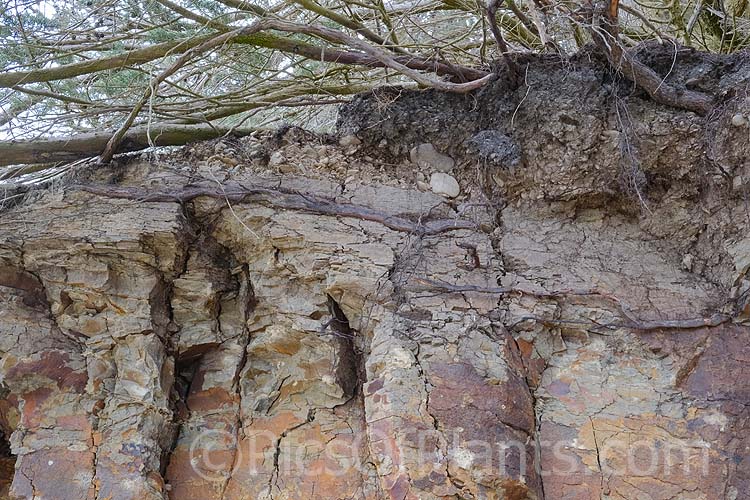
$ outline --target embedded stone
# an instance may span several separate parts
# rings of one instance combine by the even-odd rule
[[[731,124],[736,127],[742,127],[747,125],[748,123],[748,119],[743,115],[739,113],[733,116],[731,120]]]
[[[410,152],[410,158],[413,163],[417,164],[420,168],[424,168],[441,172],[448,172],[452,170],[455,164],[454,160],[450,157],[437,151],[431,143],[424,143],[413,148]]]
[[[432,174],[430,181],[430,187],[434,193],[453,198],[459,195],[460,191],[460,186],[454,177],[448,174],[440,172]]]
[[[350,147],[357,146],[361,144],[361,140],[354,135],[349,134],[344,136],[339,139],[339,145],[343,147]]]

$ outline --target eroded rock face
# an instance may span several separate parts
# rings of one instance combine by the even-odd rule
[[[16,460],[10,498],[101,499],[631,499],[743,499],[750,490],[749,268],[748,215],[734,178],[748,178],[747,150],[730,118],[748,103],[733,100],[711,132],[716,139],[711,154],[726,172],[718,174],[698,160],[698,117],[631,101],[632,137],[651,137],[638,148],[643,181],[636,194],[613,178],[624,164],[614,119],[597,91],[581,102],[578,84],[598,76],[590,69],[571,75],[578,83],[555,88],[555,110],[543,94],[528,93],[521,108],[498,101],[488,117],[442,143],[445,101],[425,111],[423,94],[405,95],[395,108],[419,104],[419,123],[399,143],[391,132],[402,123],[364,98],[353,107],[368,110],[341,127],[350,135],[341,145],[295,129],[271,138],[201,144],[151,161],[146,156],[80,175],[80,185],[45,194],[0,214],[0,427]],[[409,163],[409,150],[428,142],[452,153],[461,194],[452,199],[416,189],[434,171]],[[500,144],[514,155],[475,155],[479,132],[485,149]],[[231,169],[211,152],[238,157]],[[534,136],[550,139],[531,151]],[[678,124],[672,136],[656,133]],[[590,110],[574,118],[566,109]]]

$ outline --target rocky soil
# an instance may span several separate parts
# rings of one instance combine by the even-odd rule
[[[566,64],[547,57],[526,62],[525,86],[510,91],[501,81],[469,97],[388,89],[356,98],[342,109],[338,137],[319,136],[298,129],[123,157],[107,168],[91,168],[0,213],[0,425],[10,498],[77,499],[746,499],[750,498],[750,121],[750,61],[744,56],[710,57],[665,50],[648,61],[675,82],[720,96],[716,111],[706,118],[655,104],[584,55]]]

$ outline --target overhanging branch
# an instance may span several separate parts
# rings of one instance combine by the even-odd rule
[[[57,81],[98,72],[151,62],[167,55],[180,55],[216,37],[216,34],[212,34],[159,44],[149,47],[132,50],[116,56],[96,59],[36,70],[7,72],[0,75],[0,88],[7,88],[24,84]],[[239,34],[232,39],[232,43],[278,50],[326,62],[374,67],[388,67],[389,65],[372,53],[324,47],[277,35],[246,30],[240,30]],[[415,55],[400,55],[392,55],[393,61],[409,69],[424,71],[433,71],[439,75],[450,75],[461,81],[477,80],[488,75],[487,71],[455,65],[449,65]],[[263,24],[264,28],[275,29],[292,33],[301,33],[328,36],[340,42],[345,39],[363,43],[336,30],[295,24],[283,21],[265,20]]]
[[[349,95],[370,90],[371,86],[351,84],[314,87],[312,88],[293,86],[259,96],[258,100],[232,106],[223,106],[203,115],[191,115],[178,122],[172,123],[159,122],[151,124],[150,129],[145,126],[135,126],[128,129],[123,136],[120,145],[114,149],[114,154],[141,150],[150,146],[148,139],[149,133],[155,146],[177,146],[202,140],[216,138],[231,132],[236,135],[247,135],[255,129],[247,127],[235,129],[222,125],[208,125],[209,122],[251,110],[280,106],[295,105],[290,99],[316,95],[333,96]],[[78,134],[70,136],[45,138],[30,140],[0,141],[0,166],[41,163],[65,162],[97,156],[103,151],[107,143],[115,133],[115,129],[101,132]]]
[[[56,137],[45,139],[0,142],[0,166],[35,163],[67,162],[99,155],[113,135],[112,130],[103,132],[85,133],[67,137]],[[182,145],[192,142],[220,137],[231,132],[237,135],[246,135],[256,129],[240,128],[236,129],[226,126],[157,124],[150,126],[134,126],[128,130],[117,150],[118,153],[142,150],[149,147],[148,137],[149,132],[155,146],[171,146]]]

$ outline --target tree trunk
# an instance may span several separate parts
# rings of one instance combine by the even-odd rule
[[[64,162],[77,160],[96,156],[100,154],[115,131],[102,131],[71,136],[39,140],[5,141],[0,142],[0,166],[20,164]],[[241,128],[235,130],[225,126],[160,124],[152,127],[140,126],[130,128],[117,152],[122,153],[145,149],[152,145],[159,146],[167,146],[182,145],[192,142],[220,137],[230,132],[239,136],[249,134],[253,129]]]

